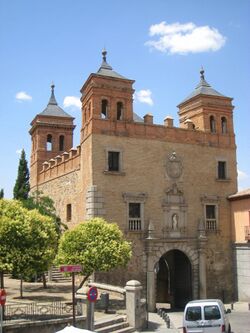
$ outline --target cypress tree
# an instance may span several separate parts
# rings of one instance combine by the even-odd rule
[[[4,191],[3,187],[0,191],[0,199],[3,199],[4,197]]]
[[[25,200],[28,198],[28,194],[30,189],[29,180],[29,176],[28,163],[27,163],[24,149],[22,149],[21,156],[19,162],[18,173],[16,181],[13,192],[14,199],[21,200]]]

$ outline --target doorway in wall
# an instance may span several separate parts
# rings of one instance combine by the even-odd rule
[[[191,264],[189,258],[182,251],[178,250],[171,250],[166,253],[160,258],[158,267],[157,278],[157,284],[156,303],[169,303],[171,306],[171,308],[183,308],[188,301],[192,299],[192,274]]]

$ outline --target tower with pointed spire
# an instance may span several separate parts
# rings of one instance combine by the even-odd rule
[[[102,55],[102,62],[99,70],[95,73],[91,73],[81,89],[82,97],[81,96],[82,106],[82,118],[81,141],[89,134],[89,124],[92,119],[97,120],[92,125],[91,129],[94,130],[94,125],[99,126],[104,119],[106,122],[114,122],[133,121],[133,95],[134,91],[132,86],[135,81],[127,78],[114,71],[107,61],[107,51],[103,48]],[[98,125],[98,120],[100,121]]]
[[[193,92],[178,105],[179,109],[179,115],[180,127],[185,128],[187,123],[192,122],[194,130],[203,131],[214,134],[234,137],[233,122],[233,117],[232,110],[233,112],[232,98],[223,95],[211,87],[211,85],[205,80],[204,69],[201,67],[200,74],[200,81]]]
[[[73,147],[73,131],[75,127],[73,123],[74,118],[64,111],[57,103],[54,92],[55,85],[52,82],[51,87],[51,95],[47,107],[32,120],[31,125],[30,134],[32,138],[32,147],[30,165],[30,171],[31,189],[37,185],[37,179],[38,175],[42,170],[42,166],[44,162],[49,160],[59,154],[61,154]]]

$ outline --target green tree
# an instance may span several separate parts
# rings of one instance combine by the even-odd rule
[[[4,200],[0,200],[0,270],[3,276],[4,271],[10,272],[21,277],[21,280],[36,274],[41,274],[49,268],[55,258],[57,247],[57,235],[53,221],[50,217],[41,215],[37,210],[28,210],[22,206],[21,202],[14,200]],[[22,296],[22,287],[21,289],[21,298]]]
[[[3,199],[4,197],[4,189],[1,189],[0,192],[0,199]]]
[[[123,235],[119,228],[116,224],[107,223],[103,218],[94,218],[90,220],[80,224],[73,229],[65,232],[61,238],[59,244],[58,253],[56,259],[56,264],[78,264],[82,265],[82,272],[84,278],[79,287],[79,289],[93,272],[100,271],[104,271],[106,272],[117,267],[125,267],[130,259],[132,252],[130,243],[124,240]]]
[[[19,162],[17,179],[14,187],[13,194],[14,199],[21,200],[25,200],[28,198],[28,194],[30,189],[29,180],[29,175],[28,164],[26,160],[25,153],[24,149],[22,149],[21,156]]]
[[[30,210],[34,209],[38,210],[40,214],[51,217],[55,225],[56,230],[59,238],[62,232],[68,229],[68,226],[61,222],[61,221],[60,217],[56,214],[56,210],[54,205],[54,201],[48,196],[45,196],[42,191],[33,191],[27,200],[21,201],[24,206],[24,207]]]

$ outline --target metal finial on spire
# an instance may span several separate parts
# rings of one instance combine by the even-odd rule
[[[107,52],[105,48],[104,47],[102,51],[103,61],[106,62],[106,58]]]
[[[204,74],[205,71],[204,70],[203,66],[201,66],[200,75],[201,79],[205,79]]]
[[[48,104],[53,104],[57,105],[57,102],[55,98],[54,91],[55,85],[53,81],[52,80],[51,87],[51,96]]]

